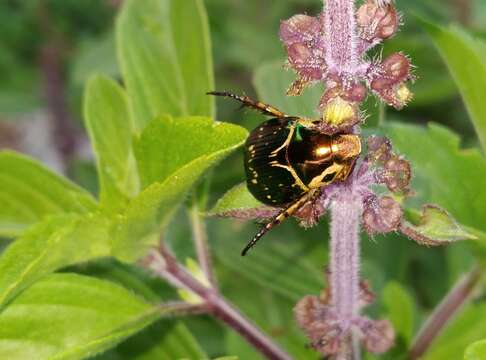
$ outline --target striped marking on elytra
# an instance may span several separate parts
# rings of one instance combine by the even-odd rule
[[[291,174],[295,181],[295,184],[291,185],[293,186],[295,185],[300,187],[303,191],[309,191],[309,187],[304,184],[296,172],[292,167],[280,164],[275,161],[270,163],[271,166],[278,167],[282,168],[286,170]]]
[[[295,125],[293,125],[290,129],[289,134],[286,139],[284,143],[279,147],[276,149],[272,151],[270,156],[275,155],[281,150],[287,148],[291,141],[295,131]]]
[[[334,163],[332,165],[328,167],[319,175],[313,178],[310,182],[308,186],[313,189],[313,188],[317,188],[328,184],[333,181],[336,176],[339,176],[340,172],[342,171],[344,167],[342,164]],[[332,180],[328,182],[323,182],[323,179],[328,175],[334,174],[332,173],[336,174]]]

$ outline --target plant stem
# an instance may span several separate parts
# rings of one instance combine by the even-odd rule
[[[461,278],[436,308],[420,330],[413,343],[409,352],[409,358],[412,360],[420,358],[428,349],[434,340],[446,325],[465,303],[470,297],[475,287],[478,283],[481,277],[481,269],[476,267]]]
[[[80,134],[70,113],[66,97],[67,92],[67,88],[63,70],[62,38],[58,31],[52,25],[49,12],[49,8],[45,1],[40,1],[38,9],[38,19],[40,30],[47,39],[40,52],[40,65],[43,78],[43,83],[46,103],[54,126],[58,150],[63,158],[65,166],[67,165],[76,152]]]
[[[196,250],[198,261],[201,268],[207,278],[211,284],[215,284],[215,280],[214,275],[212,269],[212,261],[210,252],[209,252],[207,235],[205,223],[201,216],[200,209],[198,205],[197,201],[195,201],[189,210],[189,215],[193,234],[193,238]]]
[[[207,313],[207,308],[202,305],[195,305],[191,304],[181,301],[173,301],[175,302],[164,303],[159,306],[160,312],[163,316],[183,316]]]
[[[378,120],[378,127],[383,127],[385,123],[386,113],[386,108],[385,104],[381,101],[379,101],[378,105],[379,109]]]
[[[342,193],[338,195],[331,204],[331,243],[330,266],[330,281],[331,303],[335,311],[341,329],[346,332],[350,331],[352,320],[357,316],[359,309],[359,237],[360,219],[362,212],[362,200],[348,193],[343,189]],[[344,352],[353,347],[351,343],[342,346]],[[347,336],[346,339],[351,339],[351,336]]]
[[[357,37],[354,0],[324,0],[324,14],[326,41],[326,62],[330,71],[336,73],[337,75],[348,74],[352,75],[356,73],[359,62],[357,47]]]
[[[253,324],[213,288],[205,286],[190,274],[184,267],[180,265],[172,254],[162,245],[158,251],[152,251],[145,261],[147,267],[151,269],[158,276],[165,279],[173,285],[191,291],[199,296],[208,310],[208,312],[239,333],[243,337],[268,359],[277,360],[289,360],[293,359],[269,338],[258,328]]]
[[[455,10],[454,12],[456,16],[456,18],[462,25],[466,26],[470,25],[471,21],[471,19],[473,16],[473,8],[472,1],[470,0],[454,0],[453,3]]]

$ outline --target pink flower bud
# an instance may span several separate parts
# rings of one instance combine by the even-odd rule
[[[372,42],[377,39],[382,40],[389,38],[395,34],[398,28],[400,22],[400,18],[394,6],[390,4],[376,4],[376,2],[372,0],[368,0],[357,10],[357,22],[361,29],[360,37],[368,42]]]
[[[320,107],[322,107],[329,103],[333,98],[340,97],[348,102],[359,103],[363,102],[365,100],[367,93],[367,88],[362,84],[358,82],[352,83],[347,85],[343,87],[340,81],[338,80],[335,81],[331,79],[331,80],[327,82],[327,88],[324,94],[321,99],[320,103]]]
[[[324,79],[327,69],[324,58],[325,56],[325,50],[323,44],[323,26],[320,18],[313,17],[305,15],[296,15],[289,19],[281,22],[280,31],[280,37],[288,53],[288,63],[297,73],[299,77],[296,82],[292,84],[287,93],[292,96],[299,95],[309,82],[320,80]]]
[[[379,75],[375,76],[375,77],[371,83],[372,90],[379,91],[390,88],[394,85],[402,83],[410,79],[411,75],[410,76],[411,67],[410,60],[404,55],[400,53],[394,53],[386,58],[377,68]]]
[[[405,106],[413,99],[413,94],[406,85],[405,83],[401,83],[403,84],[396,85],[389,88],[385,88],[381,90],[375,90],[375,93],[386,103],[391,106],[392,106],[398,110],[402,109]]]
[[[387,186],[390,191],[395,192],[407,192],[410,184],[411,178],[411,167],[409,162],[394,155],[384,163],[384,172],[382,176],[384,182]]]
[[[315,55],[306,44],[302,43],[293,43],[287,47],[288,59],[290,66],[295,69],[302,79],[306,79],[306,82],[318,80],[322,79],[323,75],[326,71],[326,67],[323,59]]]
[[[376,353],[385,353],[394,345],[395,341],[395,332],[393,328],[391,323],[387,320],[383,320],[373,321],[370,320],[368,326],[364,329],[362,329],[363,333],[363,339],[362,341],[364,346],[369,352]]]
[[[360,103],[364,101],[368,92],[367,88],[362,84],[360,83],[353,83],[353,84],[346,88],[343,92],[343,98],[346,100],[358,103]]]
[[[299,326],[306,334],[311,341],[311,346],[318,351],[326,355],[332,355],[337,353],[341,345],[342,333],[332,314],[329,310],[329,307],[321,302],[317,296],[306,296],[297,303],[294,309],[295,318]]]
[[[367,156],[368,160],[374,162],[378,162],[384,164],[392,155],[392,146],[389,139],[385,137],[377,136],[370,136],[367,141],[368,147],[368,152]]]
[[[322,26],[318,18],[300,14],[294,16],[287,20],[281,22],[280,31],[280,37],[283,43],[288,46],[294,43],[303,43],[311,41],[317,37],[322,31]]]
[[[402,221],[403,213],[400,204],[395,201],[391,196],[385,196],[378,199],[374,198],[367,202],[363,214],[363,225],[365,229],[369,234],[382,233],[386,233],[397,230]]]
[[[371,288],[370,284],[368,280],[361,280],[360,283],[360,287],[359,306],[362,308],[367,306],[371,304],[375,301],[375,295],[371,289]]]
[[[410,60],[404,55],[400,53],[394,53],[388,57],[380,64],[376,67],[374,75],[369,87],[388,104],[398,109],[400,109],[408,103],[412,99],[413,95],[405,84],[405,82],[411,79],[411,67]]]

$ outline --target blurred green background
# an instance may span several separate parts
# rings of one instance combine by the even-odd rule
[[[116,58],[114,31],[115,14],[122,0],[3,0],[0,5],[0,148],[11,148],[34,156],[93,192],[97,193],[97,179],[91,151],[82,123],[82,97],[85,80],[96,71],[120,79]],[[316,294],[323,285],[323,271],[327,258],[327,221],[310,230],[300,229],[291,221],[272,232],[248,258],[240,259],[239,251],[256,229],[256,224],[223,219],[208,219],[208,231],[223,292],[291,351],[314,358],[315,354],[301,347],[305,340],[293,323],[291,308],[300,297],[306,294]],[[445,125],[460,134],[463,146],[476,146],[477,139],[455,85],[441,59],[413,15],[419,14],[443,24],[459,23],[478,36],[486,39],[486,1],[480,0],[397,0],[397,6],[402,12],[405,25],[396,36],[374,55],[400,51],[410,55],[416,67],[417,80],[412,87],[416,99],[401,112],[386,109],[387,119],[423,124],[432,121]],[[317,14],[323,4],[318,0],[205,0],[211,28],[217,89],[257,96],[253,83],[258,80],[258,69],[267,64],[283,64],[285,57],[278,36],[279,21],[298,13]],[[416,329],[426,315],[444,295],[461,273],[469,269],[472,261],[468,250],[460,245],[449,248],[431,249],[423,248],[402,237],[394,234],[363,240],[363,277],[369,279],[375,292],[380,295],[386,286],[389,297],[379,296],[375,305],[368,310],[375,315],[386,314],[386,302],[393,303],[395,290],[406,303],[403,308],[412,307],[417,309],[411,328]],[[188,319],[190,328],[211,356],[238,354],[242,359],[259,358],[238,336],[225,330],[209,318]],[[210,175],[211,190],[209,204],[213,204],[226,191],[244,179],[241,154],[235,154]],[[170,228],[168,238],[181,259],[193,255],[186,213],[182,211]],[[250,129],[263,120],[260,115],[239,110],[235,103],[218,99],[218,119],[240,124]],[[77,270],[112,278],[111,264],[98,263]],[[379,108],[374,98],[367,101],[367,126],[376,125]],[[136,351],[136,340],[132,339],[102,358],[117,358],[117,351]],[[156,291],[168,291],[164,285],[153,280]],[[275,83],[276,91],[285,92],[285,87]],[[389,283],[393,281],[402,285],[397,288]]]

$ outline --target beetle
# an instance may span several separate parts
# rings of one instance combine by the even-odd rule
[[[328,135],[316,130],[316,125],[320,120],[315,121],[295,116],[290,116],[270,105],[252,99],[246,96],[241,96],[226,92],[210,92],[209,95],[228,97],[241,102],[243,106],[251,107],[272,118],[264,122],[251,131],[245,143],[244,150],[244,161],[248,191],[261,203],[282,209],[278,214],[268,221],[241,252],[243,256],[253,247],[264,234],[300,209],[307,203],[316,199],[321,192],[321,188],[337,181],[346,181],[355,163],[361,152],[361,143],[359,137],[354,134],[340,134]]]

